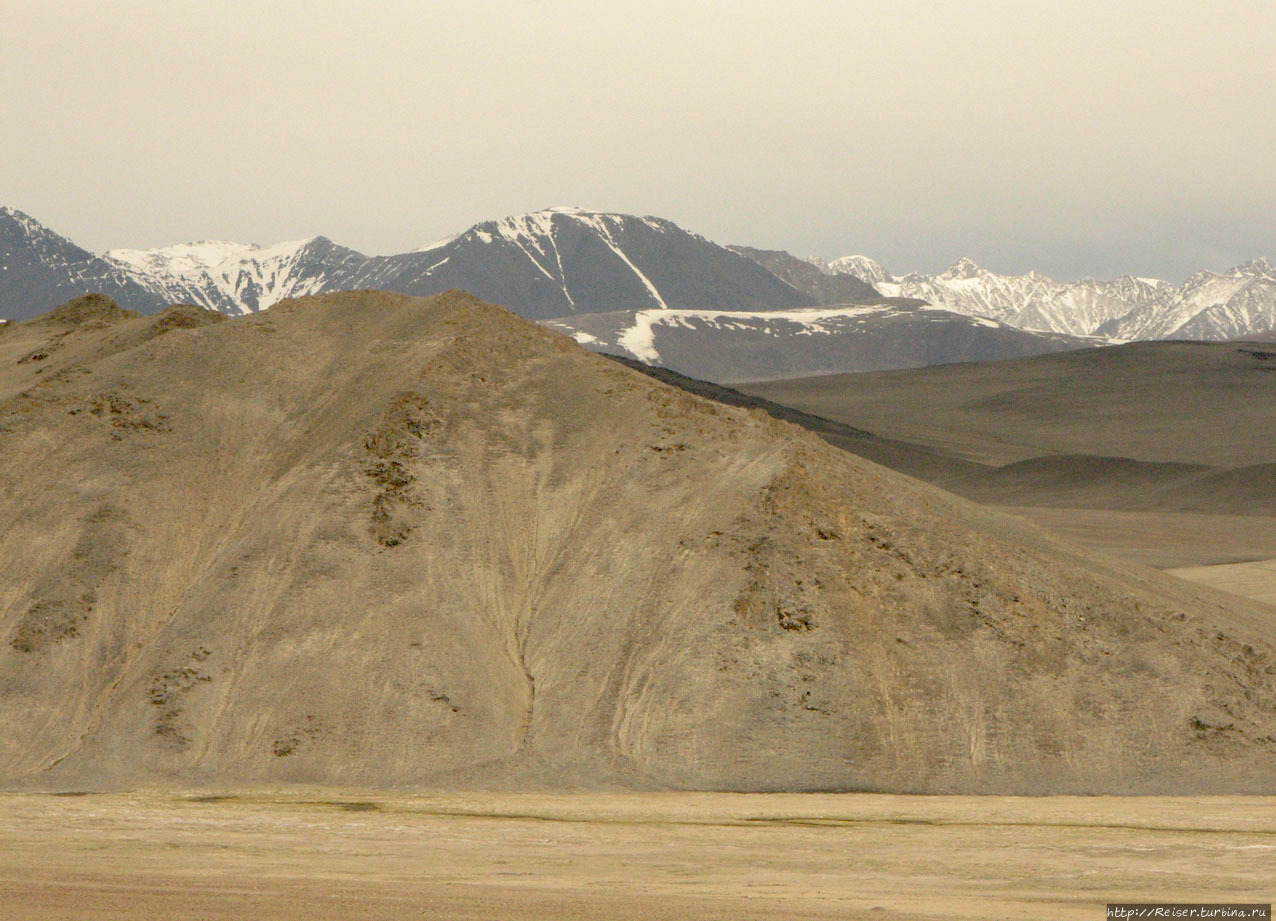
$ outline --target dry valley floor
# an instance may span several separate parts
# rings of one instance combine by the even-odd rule
[[[479,794],[420,796],[312,790],[226,797],[171,794],[0,797],[0,915],[11,918],[56,918],[71,921],[163,921],[170,919],[374,919],[655,919],[874,919],[1098,919],[1109,901],[1271,902],[1276,896],[1271,870],[1276,856],[1276,814],[1262,798],[1226,797],[921,797],[876,795],[704,794],[542,795]]]

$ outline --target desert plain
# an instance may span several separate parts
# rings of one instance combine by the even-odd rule
[[[0,905],[6,918],[55,918],[67,921],[166,921],[170,919],[424,919],[450,921],[632,919],[636,921],[780,919],[1100,919],[1108,902],[1272,902],[1276,861],[1276,812],[1263,797],[1008,797],[670,793],[578,794],[409,794],[329,789],[233,793],[161,792],[73,796],[7,795],[0,798]]]

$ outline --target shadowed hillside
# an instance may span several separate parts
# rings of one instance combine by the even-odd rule
[[[1268,791],[1276,780],[1276,627],[1262,609],[1143,570],[1093,558],[1026,526],[849,455],[764,412],[714,404],[586,352],[565,338],[459,292],[423,299],[361,291],[281,303],[265,314],[210,324],[183,308],[142,319],[94,298],[0,333],[0,561],[0,780],[6,786],[54,788],[316,782],[378,786],[542,788],[861,789],[988,792]]]

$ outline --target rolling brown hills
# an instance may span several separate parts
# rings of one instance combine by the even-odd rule
[[[1067,454],[1231,468],[1276,462],[1270,431],[1271,407],[1276,404],[1276,354],[1262,344],[1182,342],[1139,343],[1001,361],[953,364],[922,369],[837,375],[738,385],[741,390],[832,419],[862,426],[881,436],[907,439],[980,464],[1001,465],[1046,455]]]
[[[1276,557],[1276,451],[1271,438],[1272,407],[1276,405],[1276,354],[1260,343],[1155,342],[1009,361],[953,365],[912,371],[833,376],[741,385],[752,399],[776,401],[794,411],[825,418],[825,426],[849,426],[873,432],[879,441],[908,445],[908,450],[865,452],[870,443],[844,444],[848,449],[982,503],[1009,508],[1057,532],[1142,563],[1170,567],[1243,562]]]
[[[0,334],[0,786],[57,790],[321,783],[385,788],[847,790],[950,792],[1269,792],[1276,780],[1276,626],[1267,609],[1102,557],[847,453],[761,411],[714,404],[606,360],[501,309],[456,292],[425,299],[358,291],[281,303],[267,313],[221,322],[185,307],[144,319],[90,297]]]

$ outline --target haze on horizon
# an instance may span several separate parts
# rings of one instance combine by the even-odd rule
[[[0,30],[10,39],[0,60],[0,114],[9,139],[0,162],[0,198],[94,251],[212,238],[273,242],[320,234],[368,253],[400,253],[489,218],[561,204],[665,216],[712,239],[828,257],[864,252],[896,271],[935,271],[964,255],[1002,273],[1037,269],[1064,279],[1132,273],[1179,280],[1194,271],[1276,254],[1276,55],[1276,7],[1267,0],[1079,0],[1075,2],[772,2],[741,0],[728,8],[655,1],[621,10],[577,0],[477,0],[466,4],[278,2],[265,8],[239,0],[196,6],[133,0],[107,5],[55,0],[0,9]]]

